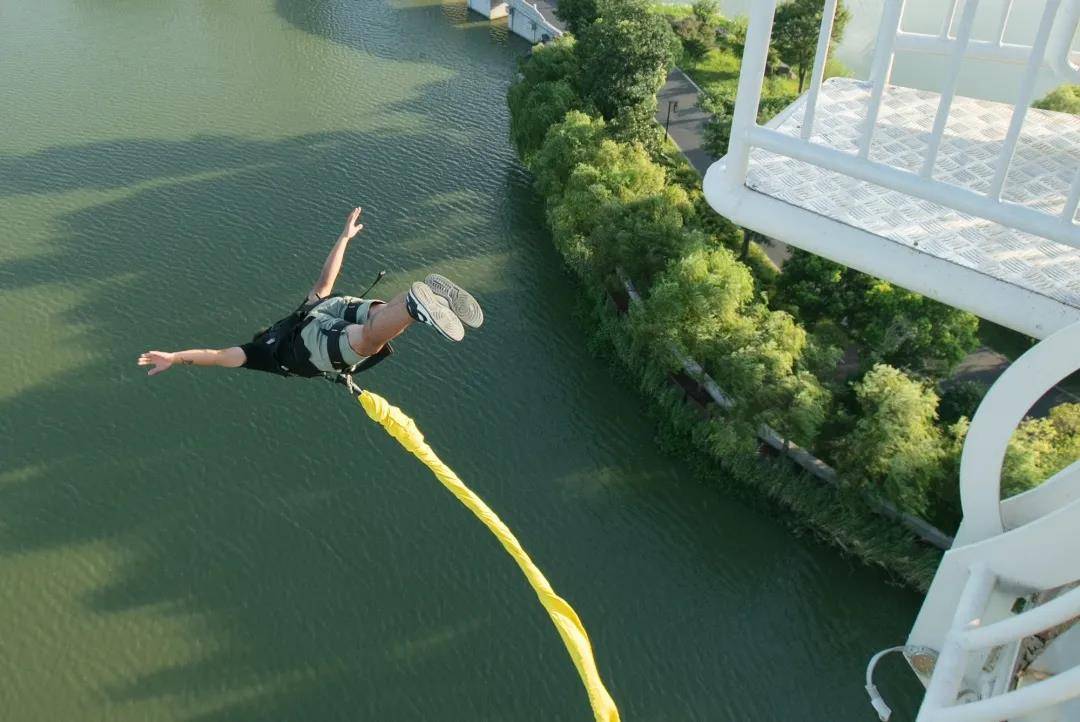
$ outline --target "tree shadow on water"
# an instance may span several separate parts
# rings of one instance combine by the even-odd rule
[[[352,268],[421,267],[460,256],[460,248],[400,244],[449,219],[419,220],[410,212],[444,196],[468,228],[470,210],[490,203],[500,181],[467,189],[450,170],[465,151],[446,138],[341,131],[268,141],[221,136],[178,142],[134,140],[52,149],[21,158],[3,157],[5,194],[130,187],[121,197],[55,217],[58,232],[35,254],[0,263],[0,287],[16,290],[60,282],[79,291],[80,304],[69,311],[63,346],[80,350],[81,361],[57,382],[37,382],[0,402],[0,431],[8,480],[0,489],[0,554],[23,554],[107,542],[125,551],[109,582],[83,600],[91,612],[107,616],[144,608],[197,620],[206,654],[103,690],[112,703],[179,697],[211,700],[215,711],[190,717],[202,721],[294,720],[575,719],[586,709],[572,669],[526,587],[489,592],[507,572],[499,549],[454,508],[431,514],[432,480],[391,441],[356,415],[354,424],[328,423],[329,400],[343,401],[334,389],[247,372],[175,371],[149,382],[133,361],[146,346],[230,345],[289,308],[311,283],[352,199],[361,198],[371,214]],[[483,684],[509,676],[542,675],[556,688],[574,690],[556,708],[539,709],[518,693],[528,682]],[[445,584],[444,568],[469,570],[460,584]],[[488,562],[462,562],[466,554],[489,554]],[[423,184],[402,184],[399,178],[424,178]],[[394,154],[405,143],[420,152]],[[75,169],[58,181],[56,169]]]

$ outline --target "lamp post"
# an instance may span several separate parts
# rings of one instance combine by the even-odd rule
[[[668,100],[667,111],[665,123],[665,133],[668,133],[668,129],[670,121],[670,117],[673,110],[678,111],[678,100]]]

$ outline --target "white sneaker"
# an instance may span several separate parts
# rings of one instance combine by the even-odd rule
[[[446,338],[453,341],[461,341],[465,332],[461,320],[453,312],[447,300],[435,294],[429,286],[422,282],[413,282],[406,299],[406,309],[410,316],[420,322],[432,326]]]
[[[474,328],[480,327],[484,319],[483,311],[474,297],[469,293],[442,275],[436,274],[430,274],[425,280],[426,284],[439,296],[447,300],[450,308],[464,325]]]

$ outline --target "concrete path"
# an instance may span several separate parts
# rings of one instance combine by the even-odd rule
[[[669,136],[694,168],[703,178],[708,168],[716,159],[704,149],[704,130],[712,116],[699,106],[699,96],[704,92],[681,69],[675,68],[668,75],[664,85],[657,95],[658,104],[656,115],[657,122],[666,127]],[[765,239],[760,245],[770,259],[780,268],[791,254],[787,245],[771,239]]]
[[[537,7],[542,16],[554,27],[561,31],[566,31],[565,25],[557,17],[555,11],[557,7],[557,0],[526,0],[534,3]]]
[[[658,103],[656,118],[660,125],[667,127],[668,134],[694,168],[703,176],[708,168],[715,159],[704,149],[704,130],[711,116],[700,107],[698,102],[700,89],[682,70],[675,68],[669,74],[664,85],[657,95]],[[668,111],[670,107],[670,122]]]

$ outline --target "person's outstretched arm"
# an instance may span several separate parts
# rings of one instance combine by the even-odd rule
[[[308,303],[324,297],[330,295],[341,267],[346,249],[350,240],[357,235],[364,226],[358,222],[363,209],[358,207],[353,210],[348,217],[344,230],[331,250],[325,262],[319,279],[308,294]]]
[[[175,352],[149,351],[142,354],[138,359],[138,366],[152,366],[148,371],[149,376],[157,375],[169,369],[175,364],[201,366],[217,366],[235,368],[243,366],[246,360],[246,355],[242,348],[238,346],[222,349],[194,349]]]

